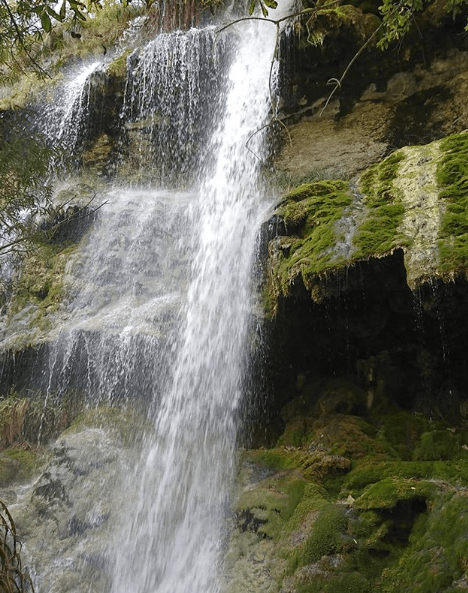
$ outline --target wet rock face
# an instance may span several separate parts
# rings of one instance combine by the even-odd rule
[[[110,550],[116,543],[116,530],[119,518],[119,489],[116,485],[121,481],[124,473],[129,471],[128,453],[115,432],[107,428],[82,428],[63,434],[52,447],[50,460],[37,481],[17,494],[16,503],[10,505],[10,510],[15,518],[17,529],[25,543],[23,550],[23,563],[28,566],[37,587],[41,590],[59,593],[66,591],[81,591],[88,587],[107,590],[112,571],[104,550]],[[44,570],[45,566],[57,568]]]
[[[294,295],[280,300],[277,316],[270,324],[268,337],[269,353],[267,368],[270,378],[272,409],[277,411],[295,394],[302,393],[301,383],[314,381],[324,377],[347,377],[367,393],[367,407],[373,408],[384,400],[407,409],[415,409],[430,416],[460,418],[466,405],[468,374],[464,363],[468,307],[468,284],[461,279],[448,284],[437,281],[422,286],[414,293],[407,287],[401,251],[387,257],[360,262],[327,277],[328,299],[314,304],[304,286],[297,286]]]
[[[468,128],[464,106],[467,100],[467,66],[468,58],[466,37],[462,32],[464,24],[445,15],[424,14],[418,24],[420,31],[406,36],[400,44],[383,52],[370,43],[353,64],[325,110],[323,109],[333,87],[326,83],[340,78],[355,55],[379,22],[376,16],[346,5],[338,10],[339,17],[327,16],[328,22],[319,23],[324,35],[322,43],[314,46],[305,42],[307,35],[303,32],[291,49],[284,48],[285,61],[288,65],[283,75],[284,95],[283,113],[292,142],[285,142],[277,163],[278,167],[294,175],[305,175],[313,168],[337,171],[351,175],[379,160],[397,148],[412,144],[424,144]]]

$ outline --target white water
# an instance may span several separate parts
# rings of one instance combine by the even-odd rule
[[[88,117],[92,95],[92,75],[102,70],[102,64],[98,60],[83,66],[78,72],[71,75],[67,83],[59,87],[53,104],[48,105],[44,118],[43,129],[45,133],[51,140],[63,142],[69,151],[73,151],[76,147],[80,134],[85,126]]]
[[[108,200],[79,258],[69,272],[70,299],[67,319],[51,351],[47,380],[50,391],[66,392],[70,388],[82,389],[98,399],[143,396],[148,402],[148,416],[154,428],[148,432],[138,464],[121,485],[116,512],[122,521],[115,535],[115,548],[105,551],[112,566],[112,593],[218,593],[225,522],[235,470],[235,451],[251,320],[251,277],[258,230],[270,206],[262,188],[259,157],[265,154],[265,130],[261,130],[270,113],[270,71],[277,30],[270,23],[243,23],[236,28],[236,50],[226,74],[215,55],[208,78],[199,76],[197,70],[208,49],[213,52],[212,32],[165,35],[153,42],[129,76],[143,76],[141,84],[128,83],[123,119],[129,124],[144,120],[144,130],[153,140],[149,158],[167,182],[173,178],[160,168],[160,152],[191,140],[192,148],[176,167],[199,160],[198,175],[189,192],[154,189],[114,189],[102,197]],[[172,125],[162,138],[148,129],[164,120],[178,117],[186,128],[205,126],[211,135],[192,134],[192,129],[182,129],[175,138]],[[141,88],[159,86],[159,96],[151,102]],[[161,96],[174,104],[172,111],[162,114]],[[147,68],[147,55],[164,64],[164,68]],[[215,72],[219,74],[210,106],[200,104],[209,99]],[[188,93],[190,100],[188,108],[177,102]],[[202,120],[196,118],[197,105],[205,111]],[[57,585],[49,585],[49,591],[61,593]],[[66,133],[63,122],[58,128],[60,137]],[[201,38],[205,53],[196,52]],[[65,112],[63,121],[76,117]]]
[[[263,133],[251,137],[263,124],[270,108],[269,75],[276,30],[263,24],[242,30],[242,42],[230,70],[224,114],[208,147],[215,164],[210,174],[202,181],[197,200],[191,206],[191,224],[196,229],[194,258],[191,268],[191,280],[185,312],[186,321],[178,347],[171,386],[163,397],[156,421],[156,440],[147,443],[144,462],[131,479],[138,487],[136,510],[125,545],[119,547],[114,574],[113,593],[153,591],[160,593],[214,593],[220,588],[217,578],[222,540],[222,527],[228,508],[230,488],[235,466],[236,416],[241,398],[251,300],[250,276],[259,224],[267,209],[259,184],[259,161],[246,147],[248,140],[253,153],[263,154]]]

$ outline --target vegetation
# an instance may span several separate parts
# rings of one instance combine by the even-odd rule
[[[308,410],[292,402],[284,409],[285,431],[274,448],[245,451],[246,468],[257,466],[270,468],[269,477],[248,486],[240,498],[236,509],[239,524],[244,531],[255,531],[260,538],[269,538],[275,544],[271,566],[279,590],[286,587],[302,592],[335,592],[350,591],[439,593],[460,590],[455,586],[466,581],[467,538],[466,488],[468,484],[468,435],[463,426],[449,426],[443,421],[432,421],[395,407],[384,407],[373,413],[364,413],[365,417],[328,411],[321,414],[319,405]],[[296,429],[303,426],[298,440]],[[320,473],[310,470],[320,465]],[[359,397],[353,390],[349,398]]]
[[[281,243],[278,265],[274,271],[275,278],[271,278],[271,284],[279,283],[282,293],[287,295],[292,282],[297,275],[301,275],[307,287],[309,276],[322,272],[331,266],[339,264],[341,259],[334,250],[336,243],[343,239],[343,234],[338,227],[338,223],[345,213],[346,207],[350,206],[352,201],[349,189],[349,183],[341,180],[332,181],[319,181],[301,185],[287,194],[279,211],[289,236]]]
[[[52,152],[45,144],[41,137],[26,133],[17,124],[7,121],[3,118],[0,123],[0,254],[10,253],[22,249],[28,242],[36,237],[38,230],[37,219],[49,211],[52,191],[51,186],[46,180],[49,172],[50,160]]]
[[[0,500],[0,590],[3,593],[22,593],[34,591],[32,582],[28,574],[23,570],[20,553],[21,551],[21,544],[17,537],[16,528],[14,521],[6,505]]]
[[[440,265],[443,272],[455,273],[466,270],[468,263],[468,222],[465,215],[468,210],[468,134],[463,133],[447,137],[440,145],[444,155],[438,166],[438,182],[441,189],[440,197],[446,203],[446,211],[442,221],[439,244],[440,258]]]
[[[366,220],[359,227],[353,241],[356,247],[355,258],[367,257],[371,255],[379,255],[389,252],[392,248],[402,245],[397,236],[397,230],[402,220],[404,212],[404,207],[392,182],[398,174],[398,165],[404,158],[402,153],[397,151],[383,161],[369,168],[361,177],[361,189],[365,197],[365,204],[367,211]]]

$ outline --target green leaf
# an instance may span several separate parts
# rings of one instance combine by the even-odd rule
[[[251,16],[255,10],[256,0],[251,0],[249,7],[249,16]]]
[[[83,8],[86,9],[86,7],[83,3],[78,1],[79,0],[69,0],[70,7],[75,11],[79,8]]]
[[[263,16],[266,18],[268,15],[268,11],[266,7],[262,1],[260,1],[260,5],[262,12]]]
[[[50,19],[48,15],[45,11],[40,14],[41,23],[42,27],[45,32],[50,32],[52,27]]]
[[[66,16],[66,0],[63,0],[62,4],[60,8],[60,17],[62,21],[65,20]]]
[[[46,6],[45,9],[47,11],[48,15],[58,21],[62,21],[63,20],[60,15],[51,8],[48,6]]]
[[[278,5],[278,2],[275,0],[263,0],[265,5],[269,8],[274,9],[276,9]]]

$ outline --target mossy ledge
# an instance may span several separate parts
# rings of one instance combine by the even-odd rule
[[[263,542],[268,541],[270,551],[261,569],[268,575],[269,591],[309,592],[446,593],[462,590],[467,581],[466,562],[468,543],[464,535],[468,527],[468,499],[466,493],[468,482],[468,433],[464,427],[427,419],[392,405],[357,413],[338,413],[337,409],[323,407],[332,400],[328,397],[305,405],[303,397],[283,408],[285,430],[273,447],[245,451],[240,475],[241,493],[234,506],[237,527],[236,546],[250,545],[250,557],[258,564]],[[349,385],[348,402],[350,411],[361,409],[360,394]],[[230,559],[234,576],[237,565],[245,571],[246,557],[236,556],[235,548],[230,550]],[[343,383],[339,401],[345,397]]]
[[[306,291],[316,303],[330,296],[329,278],[346,274],[346,270],[364,261],[390,256],[397,250],[402,251],[409,289],[414,290],[435,278],[446,281],[466,274],[468,258],[468,225],[466,221],[468,209],[468,133],[464,132],[427,145],[400,149],[361,173],[359,177],[349,182],[341,180],[317,181],[299,186],[284,196],[274,216],[275,224],[271,225],[265,299],[268,316],[275,316],[280,298],[295,296]]]

